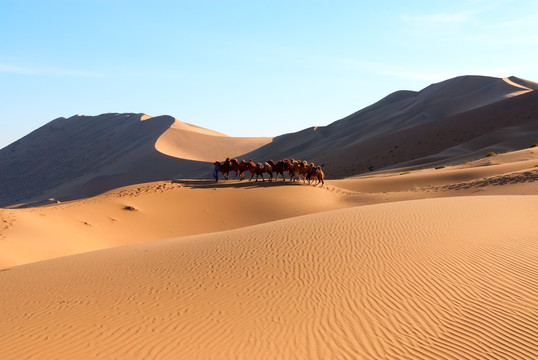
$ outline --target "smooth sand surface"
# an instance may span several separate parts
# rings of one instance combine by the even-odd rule
[[[252,358],[351,359],[535,359],[538,355],[538,281],[536,277],[538,270],[538,196],[484,196],[417,200],[335,210],[276,221],[229,231],[137,244],[9,268],[0,272],[1,285],[0,347],[5,358],[193,359]]]
[[[272,138],[268,137],[231,137],[208,129],[202,128],[182,122],[176,119],[170,128],[160,136],[154,147],[159,151],[170,156],[189,160],[206,161],[212,162],[217,161],[221,161],[228,157],[232,158],[252,151],[270,142]]]

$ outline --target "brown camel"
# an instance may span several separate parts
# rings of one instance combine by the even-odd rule
[[[248,162],[243,159],[239,162],[239,174],[241,182],[243,179],[244,181],[244,172],[249,170],[249,162]]]
[[[296,180],[295,176],[298,174],[298,162],[297,162],[293,159],[291,159],[291,161],[287,159],[284,159],[284,161],[285,165],[290,177],[290,181],[294,181]]]
[[[260,162],[256,164],[251,160],[248,161],[249,168],[248,170],[250,171],[252,175],[249,181],[256,175],[256,181],[258,181],[258,177],[260,177],[261,175],[262,181],[266,181],[264,179],[263,173],[268,173],[269,175],[269,181],[271,182],[273,178],[272,171],[272,167],[266,161],[264,164],[260,163]]]
[[[322,185],[321,185],[323,188],[325,175],[321,168],[321,166],[317,166],[313,175],[312,174],[313,179],[317,182],[313,185],[316,186],[321,182]]]
[[[234,171],[235,173],[235,175],[233,179],[234,180],[236,179],[239,174],[240,177],[242,181],[243,179],[243,175],[239,161],[235,158],[229,161],[229,171]]]
[[[308,164],[306,160],[301,161],[298,161],[298,171],[297,173],[300,180],[302,177],[303,182],[305,182],[308,174],[310,170],[310,166]]]
[[[226,158],[226,160],[220,164],[219,171],[226,180],[228,180],[229,176],[229,173],[231,169],[231,165],[230,158]]]
[[[284,182],[285,181],[284,172],[284,170],[285,164],[283,160],[278,161],[275,165],[275,162],[272,160],[268,160],[267,162],[272,168],[272,172],[275,172],[276,174],[275,181],[279,180],[278,179],[278,175],[281,174]]]
[[[313,179],[313,177],[314,175],[317,170],[316,165],[315,167],[314,163],[310,163],[310,164],[306,166],[306,178],[309,184],[310,184]]]

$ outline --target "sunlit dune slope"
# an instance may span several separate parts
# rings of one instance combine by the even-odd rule
[[[453,196],[490,194],[538,194],[538,184],[534,174],[538,173],[538,146],[526,149],[490,156],[474,161],[448,166],[440,166],[436,168],[416,169],[412,167],[393,169],[343,179],[331,180],[327,183],[333,186],[364,194],[371,193],[417,192],[417,196],[422,197]],[[522,188],[517,185],[526,186]]]
[[[187,181],[146,183],[113,190],[93,198],[53,205],[23,209],[0,209],[0,264],[0,268],[122,245],[180,236],[228,230],[280,219],[354,205],[337,193],[299,184],[275,184],[250,182],[221,184],[200,180]],[[298,199],[315,199],[315,205],[309,201],[298,201]]]
[[[270,142],[272,138],[266,137],[230,137],[217,132],[192,125],[176,120],[172,125],[157,141],[155,145],[156,149],[165,154],[179,158],[190,160],[204,161],[211,162],[224,160],[227,156],[231,158],[251,151],[264,145]]]
[[[399,202],[338,210],[282,220],[225,232],[134,245],[10,268],[0,272],[0,344],[5,358],[98,358],[151,359],[284,358],[429,359],[496,358],[535,359],[538,355],[538,341],[534,333],[538,325],[538,287],[537,196],[487,196]]]

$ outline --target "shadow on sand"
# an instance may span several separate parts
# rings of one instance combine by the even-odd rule
[[[205,179],[199,179],[201,180],[193,179],[186,180],[184,179],[174,179],[171,183],[180,184],[185,187],[195,189],[220,188],[257,188],[264,187],[287,186],[296,186],[303,185],[301,181],[291,182],[289,180],[283,181],[280,179],[277,181],[268,182],[267,178],[264,182],[260,180],[256,182],[255,180],[250,181],[246,180],[241,181],[239,180],[219,180],[217,183],[215,180]]]

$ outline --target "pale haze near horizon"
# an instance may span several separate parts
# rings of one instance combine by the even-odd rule
[[[516,76],[537,82],[538,74],[535,64],[538,53],[538,1],[269,1],[16,1],[0,0],[0,94],[1,116],[0,149],[56,118],[117,112],[144,113],[152,116],[171,115],[182,121],[235,136],[275,136],[309,127],[326,125],[365,107],[398,90],[419,90],[433,83],[461,75]]]

